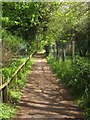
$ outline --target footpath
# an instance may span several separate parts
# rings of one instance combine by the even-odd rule
[[[83,114],[82,110],[78,107],[70,96],[68,92],[68,90],[66,90],[63,84],[58,80],[56,76],[52,71],[43,54],[41,53],[37,53],[39,54],[35,55],[35,62],[33,66],[32,71],[28,77],[26,84],[23,90],[23,94],[21,100],[18,105],[20,106],[20,109],[16,115],[15,119],[18,120],[18,119],[23,120],[24,118],[29,120],[61,120],[66,119],[70,120],[72,117],[72,120],[83,120]]]

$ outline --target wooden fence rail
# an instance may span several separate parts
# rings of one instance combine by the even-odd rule
[[[4,83],[5,84],[0,85],[0,101],[4,102],[5,103],[9,102],[8,101],[8,87],[11,81],[14,80],[14,86],[16,90],[16,77],[19,72],[20,72],[23,67],[25,67],[28,62],[32,56],[35,52],[33,52],[21,66],[19,67],[18,68],[12,76],[10,80],[6,80],[8,81]],[[1,77],[1,81],[3,81],[3,77]]]

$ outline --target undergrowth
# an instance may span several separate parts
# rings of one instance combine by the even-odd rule
[[[4,29],[2,29],[1,32],[2,36],[2,40],[3,44],[7,45],[5,47],[8,49],[13,50],[11,51],[16,52],[23,44],[23,42],[25,42],[23,39],[17,36],[10,34],[12,33]]]
[[[16,90],[12,89],[14,88],[14,81],[12,81],[9,92],[10,97],[11,101],[12,102],[16,102],[14,103],[19,102],[20,99],[22,94],[22,90],[25,84],[27,76],[29,76],[27,75],[31,73],[30,72],[33,61],[31,61],[27,64],[26,68],[23,69],[22,73],[20,73],[18,74],[16,80],[17,78],[16,83],[17,81],[16,85],[17,83]]]
[[[7,104],[3,103],[0,103],[0,120],[2,120],[10,118],[14,115],[16,115],[14,114],[18,111],[19,107],[17,106]]]
[[[2,68],[2,73],[4,77],[4,81],[3,82],[7,81],[7,79],[11,78],[12,74],[15,72],[18,67],[19,66],[28,58],[20,58],[22,59],[18,59],[12,62],[9,66]]]
[[[85,113],[85,114],[88,120],[90,117],[90,61],[85,58],[77,56],[76,56],[73,64],[72,64],[70,59],[65,62],[67,63],[65,63],[60,60],[59,62],[55,61],[55,58],[54,57],[50,55],[50,56],[47,57],[47,59],[51,66],[53,71],[57,74],[58,78],[60,78],[60,79],[65,85],[69,90],[71,94],[74,98],[79,106],[83,109],[84,109]]]
[[[1,120],[8,119],[6,118],[10,119],[14,117],[16,113],[19,109],[19,107],[15,104],[18,103],[20,101],[22,94],[22,90],[25,85],[26,79],[27,81],[28,74],[30,74],[30,71],[32,67],[33,61],[34,60],[30,60],[27,64],[26,66],[22,71],[22,72],[17,75],[16,81],[16,85],[17,85],[15,90],[14,85],[14,81],[11,82],[9,88],[8,92],[9,94],[9,102],[11,103],[4,104],[6,103],[1,103],[0,106],[0,116]],[[12,69],[13,69],[13,66],[7,69],[10,70],[9,73],[10,71],[10,75],[12,73],[11,70]],[[6,73],[5,76],[6,78],[8,74],[8,71],[7,70],[3,72]],[[26,60],[24,59],[25,60],[21,60],[20,63],[21,63]]]
[[[2,69],[1,67],[0,71],[3,77],[4,78],[3,83],[7,81],[8,80],[10,80],[12,76],[20,65],[25,61],[26,61],[27,57],[27,56],[23,55],[25,56],[20,56],[18,55],[18,51],[22,45],[23,46],[25,43],[26,45],[26,41],[23,39],[19,37],[14,35],[10,32],[4,29],[1,30],[2,38]],[[14,83],[15,85],[14,80],[11,81],[9,87],[8,91],[9,103],[5,104],[6,103],[0,103],[0,119],[4,120],[5,119],[11,119],[16,113],[19,108],[19,107],[16,106],[16,102],[17,104],[20,100],[22,95],[22,90],[25,84],[27,77],[30,72],[32,65],[33,61],[31,59],[27,64],[25,68],[20,72],[18,74],[16,78],[16,88],[15,90]]]

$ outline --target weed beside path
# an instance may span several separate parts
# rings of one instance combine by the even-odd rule
[[[35,57],[35,62],[33,66],[32,71],[27,80],[25,88],[23,90],[23,95],[20,102],[19,102],[18,106],[20,106],[20,109],[18,113],[16,114],[15,119],[22,118],[43,118],[41,119],[46,118],[45,120],[61,118],[61,119],[70,118],[77,118],[82,119],[83,117],[83,113],[81,109],[79,108],[78,107],[72,99],[62,83],[60,83],[56,77],[52,72],[49,65],[48,64],[42,53],[38,53]]]

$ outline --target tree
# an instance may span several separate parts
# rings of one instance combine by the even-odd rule
[[[76,41],[77,47],[79,51],[80,56],[85,56],[87,52],[88,48],[89,32],[86,31],[88,31],[88,27],[87,26],[89,25],[88,18],[89,17],[88,14],[89,10],[87,5],[88,4],[83,2],[79,3],[78,2],[76,3],[69,3],[65,2],[67,3],[60,3],[60,5],[59,9],[56,10],[52,15],[50,19],[50,22],[48,24],[47,36],[48,36],[47,38],[51,41],[57,41],[61,43],[62,44],[66,44],[73,40],[74,39]],[[87,23],[88,21],[88,25]]]
[[[23,37],[25,39],[35,39],[37,25],[39,24],[38,18],[39,14],[38,8],[39,10],[38,3],[29,2],[31,3],[25,2],[14,2],[16,3],[11,2],[5,3],[4,1],[3,6],[3,18],[2,16],[3,26],[4,28],[11,31],[13,33]]]
[[[45,45],[56,43],[57,45],[58,41],[60,44],[58,45],[62,46],[67,44],[73,40],[77,41],[76,42],[77,48],[81,56],[85,56],[86,55],[88,51],[90,51],[88,44],[90,44],[90,30],[89,26],[90,22],[90,18],[89,13],[90,13],[89,4],[88,4],[85,2],[42,2],[14,2],[16,3],[10,2],[4,2],[3,5],[3,14],[2,19],[3,27],[6,29],[19,36],[21,36],[25,39],[30,43],[33,41],[34,43],[35,41],[37,45],[40,49],[41,44],[40,46],[39,44],[43,43],[43,47]],[[57,49],[57,53],[58,55],[58,51]]]

